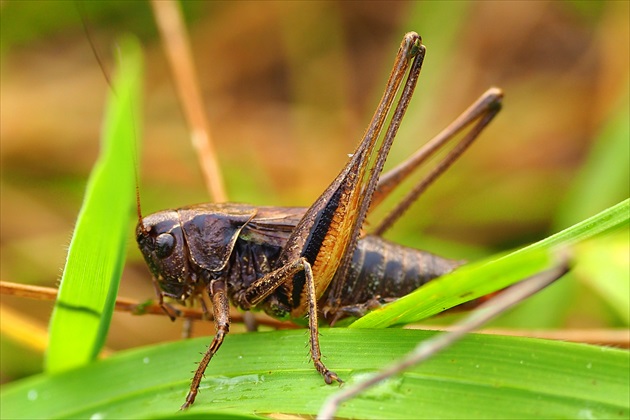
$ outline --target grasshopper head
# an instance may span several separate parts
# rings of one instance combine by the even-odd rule
[[[194,291],[192,282],[188,258],[188,252],[177,211],[167,210],[150,215],[140,220],[136,229],[136,239],[140,249],[152,273],[164,295],[182,301],[186,300]]]

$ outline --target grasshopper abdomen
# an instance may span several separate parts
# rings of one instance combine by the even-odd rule
[[[336,278],[329,287],[320,304],[323,314],[331,324],[338,320],[347,316],[360,317],[370,310],[408,294],[426,283],[451,271],[461,265],[463,261],[449,259],[424,251],[403,246],[386,240],[378,236],[368,235],[358,241],[350,266],[345,276]]]

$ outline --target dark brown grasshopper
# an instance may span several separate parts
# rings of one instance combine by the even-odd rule
[[[155,213],[140,220],[136,230],[138,244],[152,272],[160,303],[169,316],[173,316],[164,301],[165,297],[181,302],[210,297],[217,333],[195,372],[183,409],[193,404],[206,367],[229,331],[229,302],[243,310],[259,309],[276,318],[301,321],[307,315],[311,358],[327,384],[343,381],[322,363],[318,335],[318,321],[321,317],[331,324],[346,316],[360,317],[369,310],[409,293],[423,284],[456,268],[461,262],[447,259],[422,251],[401,246],[384,240],[380,237],[423,191],[458,158],[499,111],[502,95],[500,90],[492,88],[441,133],[405,162],[379,179],[388,153],[415,88],[426,50],[416,32],[404,36],[382,98],[361,142],[339,174],[310,208],[258,207],[242,204],[203,204]],[[472,123],[472,128],[371,234],[367,235],[361,229],[366,215],[415,169],[456,134]],[[378,140],[401,85],[402,89],[380,147],[377,152]]]

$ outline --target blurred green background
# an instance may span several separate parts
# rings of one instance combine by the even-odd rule
[[[622,200],[629,196],[629,3],[613,1],[487,2],[183,2],[205,105],[231,200],[264,205],[309,205],[336,175],[360,138],[377,103],[402,35],[412,29],[421,35],[428,51],[416,94],[391,153],[390,164],[398,163],[437,133],[491,85],[505,90],[504,109],[473,148],[413,207],[387,238],[456,258],[471,259],[538,240]],[[148,2],[54,2],[4,1],[0,3],[1,19],[1,280],[54,287],[58,280],[87,177],[97,153],[107,84],[82,27],[79,9],[83,10],[106,69],[110,69],[118,35],[131,32],[141,38],[146,56],[145,102],[140,173],[144,213],[208,200]],[[628,289],[628,229],[583,246],[576,256],[584,261],[567,280],[554,286],[533,308],[513,315],[507,325],[535,327],[599,327],[628,325],[623,313],[610,301]],[[114,350],[178,338],[181,326],[162,317],[137,317],[116,313],[107,346]],[[41,349],[2,335],[1,382],[5,382],[41,370]],[[16,318],[45,329],[53,304],[2,296],[3,330]],[[119,294],[143,300],[154,297],[148,272],[133,244]],[[623,288],[603,293],[609,278],[620,280]],[[196,335],[211,334],[211,325],[199,325]],[[37,336],[25,328],[24,336]]]

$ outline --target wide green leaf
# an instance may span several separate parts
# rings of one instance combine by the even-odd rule
[[[50,324],[50,335],[46,361],[46,371],[57,372],[86,364],[95,358],[101,350],[109,327],[125,257],[130,217],[134,205],[135,171],[135,161],[133,157],[137,133],[134,119],[138,118],[138,111],[142,61],[138,44],[129,38],[121,43],[121,59],[118,73],[109,99],[102,137],[101,151],[90,177],[68,253],[67,260]]]
[[[308,360],[307,337],[303,330],[230,335],[208,369],[195,405],[187,413],[177,413],[187,391],[194,363],[210,340],[205,338],[177,342],[121,352],[105,360],[74,370],[53,375],[39,375],[8,386],[2,393],[1,418],[168,418],[177,414],[185,416],[266,415],[288,414],[311,415],[316,414],[326,397],[337,391],[338,387],[326,385]],[[344,405],[337,415],[350,418],[487,417],[499,418],[552,417],[627,418],[630,366],[627,351],[577,344],[498,336],[471,335],[421,366],[417,366]],[[354,330],[337,328],[322,330],[322,347],[328,365],[351,384],[406,354],[419,342],[435,334],[427,331],[394,329]]]

